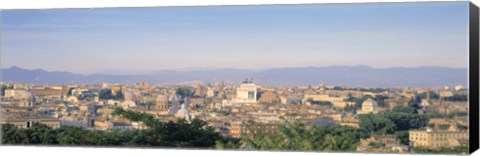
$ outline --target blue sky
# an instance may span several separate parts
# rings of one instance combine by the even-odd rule
[[[67,71],[84,74],[122,72],[146,72],[165,69],[202,69],[225,68],[262,69],[268,68],[343,65],[367,65],[380,68],[393,67],[440,66],[451,67],[468,67],[468,2],[432,2],[428,3],[380,3],[346,4],[288,5],[183,7],[84,9],[20,10],[2,11],[1,50],[1,68],[17,66],[29,69],[41,68],[52,71]]]

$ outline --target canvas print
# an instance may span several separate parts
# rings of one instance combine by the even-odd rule
[[[390,153],[416,153],[467,154],[469,141],[468,34],[469,2],[424,2],[420,3],[375,3],[219,6],[119,8],[1,10],[1,145],[142,148],[162,148],[232,150]]]

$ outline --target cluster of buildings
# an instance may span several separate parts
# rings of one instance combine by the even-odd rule
[[[65,125],[82,127],[88,129],[104,130],[123,129],[142,129],[147,127],[140,122],[133,122],[111,114],[116,107],[151,114],[161,121],[174,121],[179,118],[184,118],[188,120],[201,119],[205,121],[218,132],[225,137],[239,138],[248,134],[245,125],[249,123],[264,128],[268,132],[273,132],[275,124],[285,119],[298,119],[310,126],[331,126],[335,125],[359,127],[358,114],[378,113],[390,111],[397,106],[408,106],[409,101],[418,94],[426,93],[430,95],[431,89],[399,88],[387,89],[383,91],[363,90],[352,88],[346,88],[338,89],[334,86],[321,84],[317,86],[259,86],[247,79],[239,85],[225,85],[222,81],[214,84],[152,85],[142,82],[131,85],[109,84],[59,85],[41,85],[2,83],[6,88],[1,99],[2,103],[0,123],[10,123],[22,128],[29,128],[33,122],[39,122],[55,128]],[[410,147],[424,146],[433,148],[447,146],[460,145],[468,136],[468,131],[456,129],[457,125],[469,126],[466,118],[434,120],[429,121],[435,124],[447,124],[452,125],[449,129],[441,130],[437,127],[430,128],[423,130],[413,130],[409,131],[410,139]],[[392,136],[375,136],[368,139],[363,139],[357,150],[362,151],[399,152],[406,151],[408,146],[402,145]],[[421,113],[426,112],[444,113],[468,111],[468,102],[449,102],[427,97],[419,104],[423,107],[417,111]],[[464,88],[458,86],[454,89],[446,88],[435,90],[439,96],[444,97],[468,93]],[[384,106],[380,106],[378,101],[373,98],[369,98],[362,102],[360,107],[356,106],[356,102],[347,99],[362,99],[365,95],[386,97]],[[356,111],[346,111],[352,107]],[[180,90],[192,91],[180,93]]]

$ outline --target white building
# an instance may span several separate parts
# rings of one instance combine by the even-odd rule
[[[378,112],[378,103],[374,100],[370,98],[366,100],[362,103],[362,107],[361,110],[356,113],[358,114],[367,114],[372,113],[374,114]]]
[[[246,80],[245,80],[236,90],[237,94],[235,100],[234,98],[234,103],[241,104],[245,104],[256,103],[257,101],[257,85],[253,84],[251,79],[250,81]]]

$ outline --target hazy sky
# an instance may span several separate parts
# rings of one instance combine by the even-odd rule
[[[32,69],[40,68],[48,70],[67,71],[78,73],[91,73],[121,71],[149,71],[165,69],[222,68],[228,67],[250,69],[287,67],[345,65],[367,65],[380,68],[391,67],[441,66],[452,67],[468,67],[468,2],[438,2],[430,3],[331,4],[305,5],[185,7],[85,9],[23,10],[2,11],[1,50],[1,68],[8,68],[15,65],[23,68]]]

